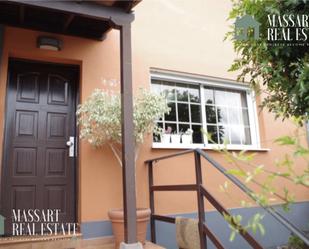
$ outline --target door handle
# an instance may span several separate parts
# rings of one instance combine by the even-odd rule
[[[67,140],[66,144],[69,148],[69,157],[75,157],[75,138],[74,136],[70,136],[68,142]]]
[[[73,142],[69,140],[69,141],[66,142],[66,145],[69,147],[74,145],[74,143]]]

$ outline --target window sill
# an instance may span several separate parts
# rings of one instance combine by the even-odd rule
[[[207,144],[209,145],[203,144],[174,144],[170,143],[170,144],[157,143],[153,143],[152,145],[152,149],[196,149],[196,148],[208,150],[213,150],[221,148],[223,148],[223,146],[217,145],[213,145]],[[254,146],[234,145],[227,145],[227,150],[236,151],[241,151],[243,150],[248,151],[267,152],[271,150],[268,148],[261,148]]]

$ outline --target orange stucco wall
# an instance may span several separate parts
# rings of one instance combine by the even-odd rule
[[[235,55],[231,43],[222,41],[228,28],[226,18],[231,5],[226,1],[197,0],[194,6],[188,1],[172,1],[158,0],[156,1],[144,1],[135,8],[136,17],[132,29],[133,59],[133,74],[134,88],[149,87],[150,83],[149,76],[150,68],[157,68],[234,79],[236,75],[227,71]],[[81,70],[80,83],[81,102],[96,88],[104,87],[103,80],[119,79],[119,34],[116,30],[109,33],[103,42],[52,34],[63,41],[63,50],[58,52],[36,49],[36,38],[43,32],[7,27],[5,28],[4,47],[0,75],[0,128],[4,125],[5,98],[8,58],[15,57],[80,65]],[[107,211],[112,208],[122,207],[121,169],[109,148],[95,149],[81,141],[79,159],[79,222],[107,219]],[[277,158],[284,154],[284,150],[271,142],[274,138],[292,131],[295,127],[287,120],[284,124],[280,120],[275,121],[273,115],[264,111],[259,114],[259,123],[262,146],[272,149],[268,152],[258,152],[255,160],[256,164],[264,164],[271,169],[275,169],[274,163]],[[194,180],[193,161],[193,156],[187,155],[178,159],[168,160],[155,169],[155,182],[163,184],[182,183],[189,183]],[[148,137],[139,152],[139,158],[136,166],[137,188],[137,198],[138,206],[148,206],[148,190],[147,169],[143,161],[150,158],[174,152],[170,150],[151,149],[151,137]],[[156,195],[157,211],[161,213],[179,213],[192,212],[196,210],[195,194],[187,193],[164,193]],[[219,191],[219,185],[225,180],[205,163],[204,175],[205,185],[224,203],[229,207],[239,207],[239,202],[234,200],[243,197],[238,190],[231,188],[234,197],[232,201]],[[309,193],[299,187],[296,192],[298,200],[309,200]],[[220,162],[225,163],[224,158],[216,152],[208,152]],[[277,183],[280,188],[289,183],[281,181]],[[3,141],[3,132],[0,132],[0,141]],[[303,164],[299,163],[296,167],[301,168]],[[305,135],[302,140],[305,144]]]

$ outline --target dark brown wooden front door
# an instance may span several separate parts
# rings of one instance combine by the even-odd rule
[[[4,158],[2,167],[1,202],[1,214],[6,217],[5,226],[6,234],[12,234],[11,219],[13,209],[37,209],[41,210],[52,209],[62,209],[59,218],[59,222],[75,222],[75,186],[76,156],[70,157],[67,142],[70,138],[76,136],[75,116],[76,106],[76,91],[78,79],[78,69],[71,66],[12,60],[9,64],[9,74],[7,92],[5,143],[3,152]]]

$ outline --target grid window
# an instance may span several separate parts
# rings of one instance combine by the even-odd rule
[[[180,83],[164,80],[158,80],[152,79],[152,90],[157,93],[163,94],[166,98],[171,111],[161,119],[157,121],[158,126],[164,130],[171,129],[172,133],[179,134],[189,129],[193,129],[193,143],[198,144],[216,144],[239,145],[253,145],[252,135],[255,130],[255,124],[251,124],[249,119],[252,118],[253,106],[247,103],[248,96],[246,90],[237,90],[221,87],[213,87],[205,84],[201,85],[195,84]],[[154,142],[160,142],[160,136],[154,136]],[[208,136],[205,135],[207,132]]]
[[[202,126],[201,108],[200,91],[200,87],[196,85],[184,84],[170,82],[164,81],[152,80],[152,91],[159,93],[164,94],[168,102],[168,106],[170,107],[170,113],[165,115],[163,119],[157,121],[158,126],[165,130],[171,127],[173,133],[178,134],[186,132],[189,128],[193,130],[193,135],[192,137],[193,143],[203,143]],[[154,138],[154,142],[159,142],[160,138],[156,135]]]

